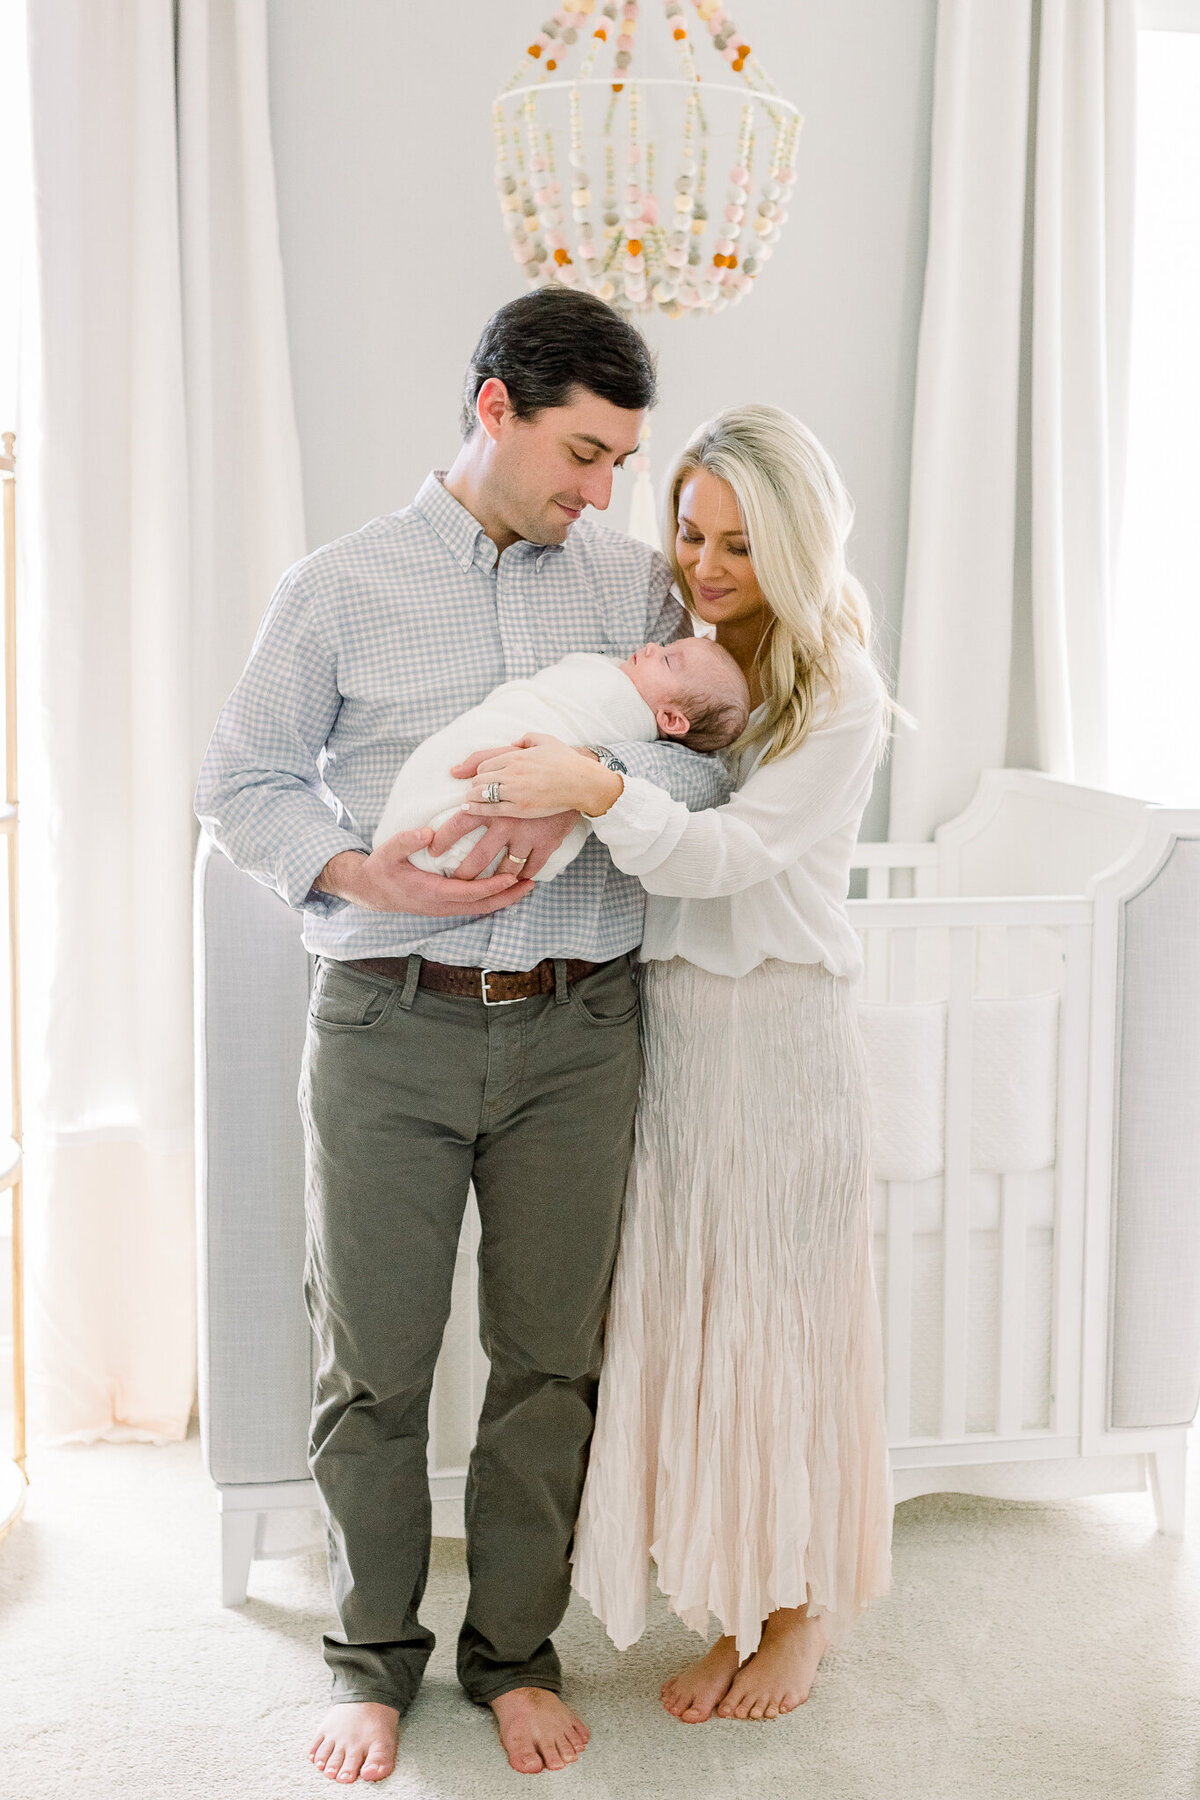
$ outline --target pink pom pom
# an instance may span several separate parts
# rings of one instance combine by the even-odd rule
[[[547,159],[542,155],[539,154],[532,157],[529,164],[531,171],[535,173],[545,172],[548,167]]]
[[[642,194],[640,187],[635,183],[629,183],[625,190],[625,199],[627,203],[641,202]]]
[[[658,206],[657,201],[652,195],[645,199],[642,207],[641,216],[644,223],[651,225],[657,224],[658,219]]]
[[[665,259],[672,267],[681,267],[685,265],[687,260],[687,253],[684,249],[669,248],[665,254]]]
[[[725,206],[723,213],[724,218],[731,223],[738,223],[744,218],[744,207],[731,203]]]
[[[744,188],[750,186],[750,174],[743,165],[735,165],[730,173],[730,180],[734,184]]]
[[[714,241],[714,251],[719,254],[726,255],[732,254],[734,249],[734,243],[732,239],[722,237]]]

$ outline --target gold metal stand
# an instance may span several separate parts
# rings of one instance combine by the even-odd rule
[[[12,1460],[0,1462],[0,1539],[15,1526],[23,1508],[26,1489],[26,1435],[22,1197],[22,1120],[20,1034],[18,790],[16,686],[16,564],[15,439],[13,433],[3,433],[0,460],[2,503],[5,712],[5,801],[0,810],[0,831],[7,844],[10,997],[11,1138],[0,1138],[0,1191],[11,1189],[12,1239],[13,1421]]]

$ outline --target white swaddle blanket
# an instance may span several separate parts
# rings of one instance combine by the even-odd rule
[[[453,815],[468,798],[471,782],[451,777],[449,769],[477,750],[507,746],[529,732],[548,733],[573,746],[656,740],[658,731],[655,714],[616,660],[599,654],[576,652],[530,677],[502,683],[483,701],[419,744],[400,769],[373,837],[374,848],[398,832],[430,826],[436,829]],[[409,859],[417,866],[433,873],[452,874],[483,833],[483,826],[455,842],[440,858],[420,849]],[[591,828],[583,821],[572,830],[534,879],[551,880],[578,854]]]

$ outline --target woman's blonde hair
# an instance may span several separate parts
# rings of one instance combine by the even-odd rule
[[[755,574],[772,616],[755,658],[766,707],[762,719],[750,723],[732,748],[735,752],[766,742],[765,763],[796,750],[811,730],[822,691],[838,706],[842,657],[850,641],[870,652],[873,622],[865,592],[847,568],[845,549],[853,519],[853,506],[837,467],[812,432],[786,411],[762,403],[728,409],[699,427],[682,452],[669,481],[664,519],[664,547],[686,606],[695,611],[676,553],[679,497],[687,478],[701,469],[727,482],[735,495]]]

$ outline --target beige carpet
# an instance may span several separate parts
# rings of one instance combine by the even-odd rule
[[[1156,1537],[1148,1495],[1034,1505],[938,1496],[907,1503],[896,1515],[896,1587],[824,1666],[808,1707],[777,1723],[680,1726],[653,1699],[662,1678],[696,1643],[659,1605],[643,1642],[619,1659],[586,1609],[573,1606],[559,1638],[572,1698],[593,1726],[593,1745],[579,1764],[562,1773],[520,1778],[502,1762],[490,1716],[466,1703],[453,1681],[453,1644],[466,1584],[460,1543],[438,1540],[425,1613],[440,1642],[404,1736],[396,1775],[374,1791],[391,1800],[490,1800],[539,1785],[570,1800],[777,1800],[1041,1800],[1173,1800],[1200,1795],[1200,1503],[1184,1544]],[[215,1506],[193,1441],[164,1449],[130,1445],[64,1449],[37,1454],[25,1520],[0,1547],[0,1794],[7,1800],[219,1799],[276,1800],[333,1791],[304,1759],[326,1692],[318,1638],[329,1617],[322,1559],[312,1554],[254,1566],[249,1604],[227,1611],[216,1601],[218,1540]]]

